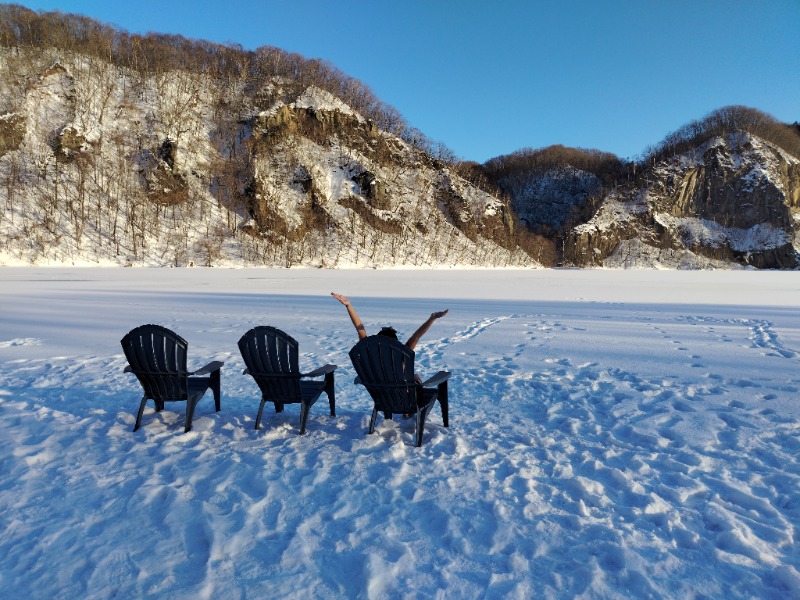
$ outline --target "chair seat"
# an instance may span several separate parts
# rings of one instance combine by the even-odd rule
[[[395,405],[390,413],[385,405],[381,405],[379,410],[387,414],[398,413],[411,413],[428,405],[437,398],[438,392],[438,388],[421,388],[417,387],[417,394],[413,394],[414,389],[411,389],[412,393],[409,398],[400,405]],[[413,405],[416,404],[416,409]]]
[[[210,377],[189,377],[187,389],[189,399],[195,399],[203,396],[205,392],[210,386]]]
[[[438,392],[438,388],[423,388],[421,402],[418,399],[418,406],[422,407],[430,403],[434,399],[436,398]]]
[[[300,398],[298,399],[293,393],[285,395],[276,395],[278,394],[265,395],[268,401],[273,402],[277,402],[281,404],[291,404],[299,402],[307,402],[312,399],[325,389],[325,381],[305,381],[301,380],[299,383],[300,391]]]
[[[300,389],[301,395],[304,401],[311,400],[314,396],[318,396],[325,387],[325,381],[300,381]]]

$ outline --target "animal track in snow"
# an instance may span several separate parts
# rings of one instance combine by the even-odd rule
[[[447,340],[443,340],[443,342],[454,343],[465,341],[480,334],[490,327],[505,320],[513,317],[513,315],[491,318],[487,318],[472,324],[462,331],[457,333]]]
[[[798,352],[785,348],[779,339],[778,335],[773,329],[773,324],[767,320],[745,319],[716,319],[705,317],[685,317],[681,319],[691,324],[706,325],[708,332],[712,334],[716,333],[713,325],[741,325],[750,329],[749,337],[752,342],[752,347],[766,350],[768,355],[789,358],[794,358],[798,356]],[[725,342],[731,341],[728,336],[722,334],[721,339]]]
[[[771,350],[786,358],[793,358],[797,356],[797,352],[784,348],[778,339],[778,335],[772,330],[772,324],[767,321],[761,321],[749,320],[744,322],[748,324],[751,330],[751,338],[755,347]]]

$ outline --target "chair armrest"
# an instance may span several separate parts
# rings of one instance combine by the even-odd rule
[[[203,375],[212,373],[212,372],[220,370],[225,363],[221,361],[212,361],[198,370],[189,374],[194,375]]]
[[[123,372],[125,373],[129,373],[133,372],[133,371],[130,365],[129,365],[125,367]]]
[[[301,377],[315,377],[328,374],[333,372],[337,369],[337,365],[329,364],[324,365],[308,373],[301,374]]]
[[[425,387],[431,387],[436,386],[448,380],[451,374],[450,372],[444,371],[440,371],[429,379],[418,385]]]

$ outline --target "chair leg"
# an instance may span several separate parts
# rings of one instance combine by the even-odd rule
[[[144,395],[141,401],[136,420],[133,431],[135,432],[140,428],[141,420],[147,399]],[[158,402],[155,403],[158,405]]]
[[[372,413],[369,426],[369,434],[373,434],[375,429],[375,424],[378,411],[376,406],[372,412]]]
[[[266,402],[266,399],[262,398],[257,415],[256,421],[255,424],[255,428],[257,431],[260,427],[260,425],[262,417],[263,410]]]
[[[335,402],[334,379],[334,373],[327,373],[325,376],[325,387],[324,389],[329,399],[330,415],[335,417]]]
[[[449,427],[449,407],[448,390],[447,381],[440,383],[438,387],[437,395],[440,405],[444,427]]]
[[[301,415],[300,430],[299,435],[305,435],[306,431],[306,425],[309,413],[310,405],[302,401],[301,406]]]
[[[219,412],[221,408],[221,370],[217,369],[210,374],[210,386],[212,390],[214,396],[215,404],[216,411]]]
[[[416,414],[416,446],[421,448],[423,437],[424,427],[428,414],[433,407],[435,401],[432,401],[423,407],[419,408]]]
[[[193,417],[196,406],[200,398],[198,398],[193,401],[190,399],[187,400],[187,404],[185,422],[185,433],[191,431],[192,427]]]

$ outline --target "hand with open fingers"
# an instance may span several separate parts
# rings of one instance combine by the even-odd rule
[[[334,293],[336,292],[331,292],[331,296],[332,296],[345,306],[347,306],[351,303],[347,297],[340,294]]]

